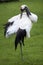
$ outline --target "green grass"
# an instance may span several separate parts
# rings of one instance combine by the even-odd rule
[[[14,2],[4,3],[0,3],[0,65],[43,65],[43,6],[42,8],[43,4],[43,0],[34,0],[36,1],[32,0],[23,0],[19,2]],[[38,16],[38,22],[33,24],[33,27],[31,31],[31,38],[30,39],[26,38],[25,41],[25,46],[23,48],[24,61],[22,63],[20,53],[20,48],[18,44],[18,48],[16,52],[15,53],[14,45],[15,35],[12,36],[7,39],[4,37],[4,33],[3,24],[5,24],[9,18],[20,13],[20,9],[19,11],[21,5],[24,4],[29,5],[27,6],[31,9],[29,10],[37,14]]]

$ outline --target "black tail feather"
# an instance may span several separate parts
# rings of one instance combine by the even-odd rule
[[[17,48],[18,43],[21,44],[23,44],[24,47],[24,37],[26,37],[26,30],[19,29],[17,32],[17,34],[15,40],[15,51]]]
[[[17,49],[17,45],[18,45],[17,39],[15,39],[15,51]]]

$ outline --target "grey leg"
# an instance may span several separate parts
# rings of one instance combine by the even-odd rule
[[[22,43],[20,43],[20,46],[21,56],[22,62],[23,60],[23,56],[22,47]]]

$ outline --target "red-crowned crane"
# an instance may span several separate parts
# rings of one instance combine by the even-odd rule
[[[9,19],[7,23],[5,24],[5,28],[4,35],[7,37],[11,35],[12,34],[16,33],[15,44],[15,50],[17,47],[18,43],[20,43],[21,53],[21,57],[22,55],[22,42],[24,46],[24,37],[28,36],[26,37],[30,38],[30,33],[32,26],[33,22],[37,22],[38,17],[37,16],[37,15],[30,12],[27,5],[22,5],[20,9],[21,10],[21,14],[19,14]],[[25,12],[24,13],[24,11],[25,11]]]

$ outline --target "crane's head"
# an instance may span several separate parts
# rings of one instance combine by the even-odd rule
[[[22,17],[22,12],[23,14],[24,10],[29,18],[29,15],[31,15],[30,10],[29,10],[27,5],[21,5],[20,9],[21,11],[21,15]]]

